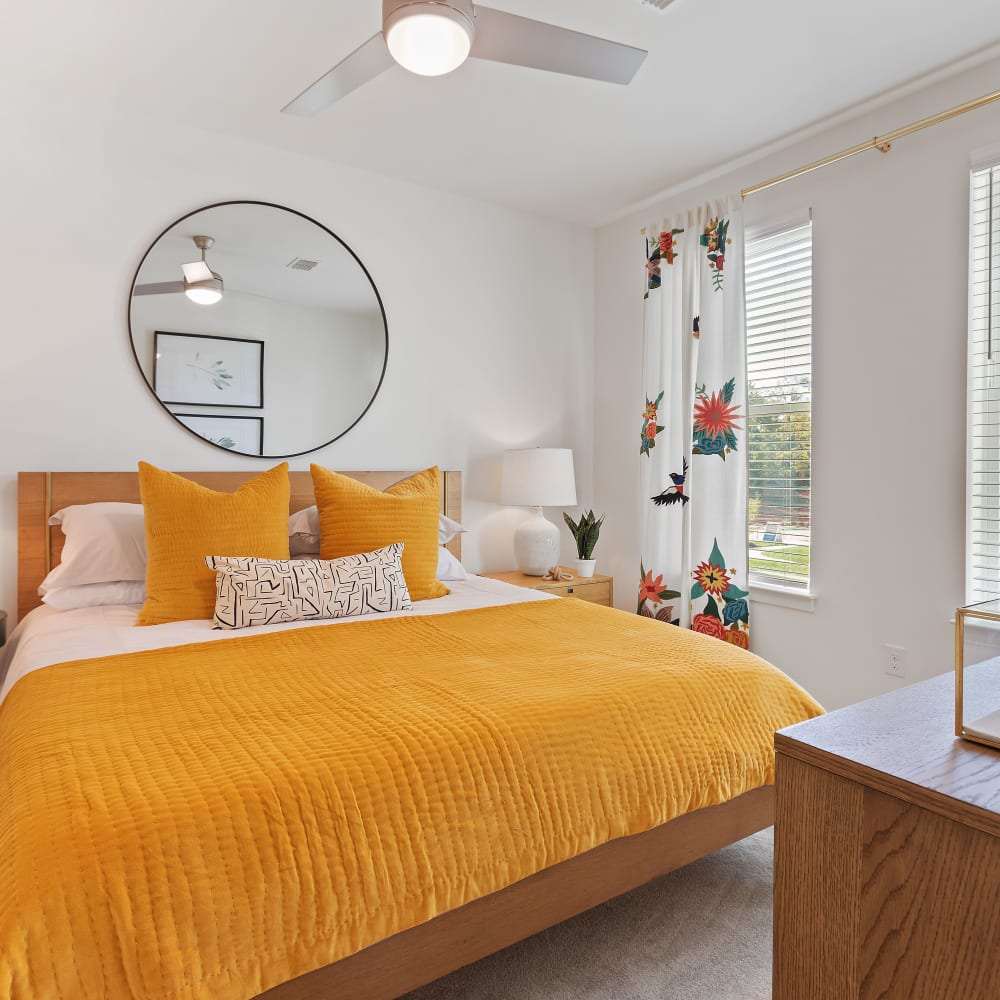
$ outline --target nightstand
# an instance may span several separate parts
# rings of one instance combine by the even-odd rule
[[[480,574],[485,577],[498,580],[518,586],[543,591],[564,597],[570,597],[613,608],[613,577],[596,574],[588,579],[575,576],[569,581],[554,581],[535,576],[530,576],[517,571]]]

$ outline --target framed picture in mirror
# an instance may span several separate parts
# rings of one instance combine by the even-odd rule
[[[263,341],[209,335],[155,331],[153,372],[154,388],[162,403],[171,404],[257,408],[263,407]]]
[[[175,418],[190,430],[216,446],[248,455],[263,455],[263,418],[238,415],[207,415],[187,413],[174,413]]]

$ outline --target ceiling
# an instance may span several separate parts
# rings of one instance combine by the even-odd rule
[[[206,258],[208,265],[224,279],[226,294],[240,292],[302,307],[323,309],[380,320],[380,305],[370,278],[346,246],[311,219],[272,206],[237,203],[210,207],[185,218],[159,237],[144,259],[136,277],[136,284],[176,281],[181,277],[180,263],[200,259],[192,238],[199,233],[212,236],[215,241]],[[312,270],[295,270],[288,265],[298,257],[317,262]]]
[[[143,109],[143,115],[182,119],[208,97],[211,113],[196,119],[204,127],[437,188],[592,225],[672,185],[1000,42],[1000,6],[993,0],[914,5],[911,0],[842,0],[824,3],[783,0],[678,0],[662,11],[634,0],[491,0],[494,7],[649,49],[651,53],[630,86],[622,87],[471,59],[447,78],[420,78],[395,67],[314,118],[284,116],[279,108],[379,29],[381,0],[244,0],[238,4],[183,1],[153,4],[106,0],[96,5],[59,0],[54,3],[18,5],[13,14],[23,42],[7,58],[24,61],[19,78],[41,86],[69,80],[91,100]]]

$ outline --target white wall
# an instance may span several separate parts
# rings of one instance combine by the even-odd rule
[[[418,469],[434,463],[465,472],[466,563],[475,570],[512,567],[511,525],[522,514],[497,508],[499,459],[504,447],[540,444],[575,448],[580,503],[591,502],[592,232],[365,173],[135,116],[119,116],[80,104],[72,87],[31,102],[25,85],[5,115],[3,182],[5,199],[0,257],[3,305],[0,395],[4,431],[0,459],[0,608],[15,609],[17,470],[129,469],[141,458],[171,469],[266,468],[270,462],[229,455],[194,438],[162,411],[137,373],[128,342],[126,310],[132,273],[149,243],[177,216],[209,203],[241,197],[274,202],[305,212],[338,233],[364,261],[382,295],[389,323],[389,359],[385,382],[373,407],[353,431],[324,450],[291,463],[305,469],[311,460],[338,469],[381,468]],[[572,542],[564,528],[567,560]]]
[[[890,642],[907,648],[908,682],[952,669],[953,633],[949,620],[964,597],[965,389],[969,170],[970,151],[1000,142],[1000,107],[990,106],[899,141],[887,156],[872,151],[750,197],[744,204],[748,226],[812,208],[814,220],[814,505],[813,572],[817,599],[814,613],[755,604],[752,621],[752,647],[802,683],[830,708],[870,696],[902,683],[884,674],[882,644]],[[931,88],[602,228],[595,242],[595,474],[597,507],[609,513],[601,550],[602,570],[615,572],[618,606],[634,609],[639,560],[638,432],[639,428],[643,276],[640,227],[660,215],[757,182],[995,89],[999,67],[995,62]]]

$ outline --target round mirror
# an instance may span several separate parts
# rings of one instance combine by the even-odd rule
[[[313,452],[343,435],[357,423],[373,402],[384,376],[388,347],[387,325],[380,296],[365,267],[347,245],[330,230],[299,212],[269,203],[242,201],[211,205],[178,219],[152,243],[139,265],[130,291],[129,324],[133,354],[147,385],[167,411],[189,431],[226,450],[271,459]]]

